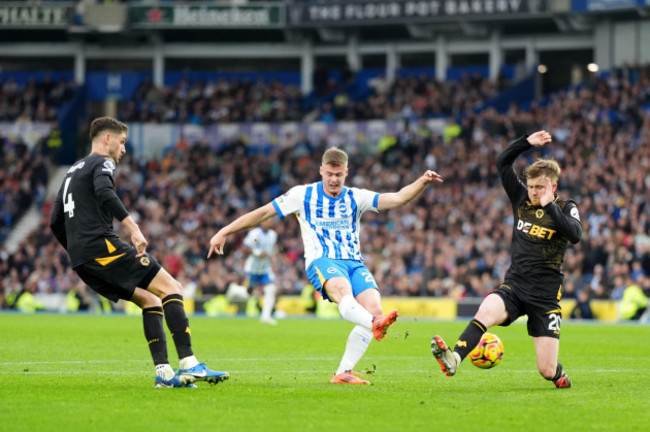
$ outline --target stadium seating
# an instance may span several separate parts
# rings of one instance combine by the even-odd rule
[[[550,148],[530,153],[528,162],[541,155],[555,157],[563,168],[559,189],[561,196],[577,200],[585,233],[581,243],[568,249],[564,265],[569,299],[579,290],[588,289],[594,298],[611,298],[616,286],[630,284],[634,279],[647,288],[650,265],[650,183],[647,176],[650,154],[650,67],[639,67],[632,70],[616,70],[578,86],[552,95],[524,110],[514,106],[505,114],[489,109],[465,116],[456,133],[445,138],[434,131],[406,132],[396,137],[390,157],[367,158],[361,153],[351,153],[349,185],[387,192],[414,179],[428,168],[437,169],[446,180],[444,184],[429,189],[418,201],[403,209],[376,215],[366,215],[362,242],[366,261],[385,295],[443,297],[453,299],[483,296],[499,283],[507,267],[511,220],[510,207],[498,181],[494,159],[512,137],[544,127],[551,131],[555,140]],[[230,282],[239,280],[244,256],[239,247],[241,235],[230,239],[225,259],[205,261],[207,240],[219,228],[243,212],[270,201],[277,193],[297,184],[316,180],[323,143],[307,143],[300,151],[290,148],[240,157],[246,147],[242,142],[215,153],[203,142],[180,145],[159,161],[136,160],[128,156],[121,162],[117,182],[119,195],[141,224],[150,242],[149,248],[183,283],[194,285],[198,297],[223,294]],[[45,211],[43,225],[22,245],[18,253],[2,258],[2,278],[27,278],[36,271],[41,279],[40,290],[65,291],[78,283],[62,250],[48,232]],[[297,223],[278,223],[276,227],[282,247],[278,285],[281,293],[299,294],[305,280]]]

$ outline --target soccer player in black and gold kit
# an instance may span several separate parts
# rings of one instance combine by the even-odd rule
[[[115,192],[114,172],[117,164],[126,151],[125,146],[128,134],[128,126],[108,116],[94,119],[90,127],[92,153],[74,164],[68,171],[55,200],[50,226],[57,239],[68,252],[73,269],[86,284],[98,293],[115,302],[121,299],[132,301],[142,309],[144,331],[156,369],[155,387],[195,387],[194,382],[200,380],[217,383],[228,378],[228,373],[211,370],[197,360],[192,351],[189,322],[184,309],[181,284],[177,281],[146,251],[147,241]],[[174,372],[169,363],[163,317],[172,336],[179,358],[179,372]],[[133,246],[122,241],[113,230],[113,218],[118,219],[129,231]]]
[[[511,264],[506,273],[504,283],[483,300],[476,315],[460,336],[452,352],[440,336],[434,336],[431,343],[433,353],[445,374],[451,376],[455,374],[460,363],[478,343],[488,328],[496,325],[507,326],[523,315],[528,315],[528,334],[533,337],[536,353],[538,370],[544,378],[553,382],[557,388],[571,388],[571,381],[558,360],[561,319],[560,299],[563,280],[561,265],[569,241],[575,244],[580,240],[582,231],[578,209],[573,200],[560,200],[555,194],[561,169],[555,160],[540,159],[525,169],[526,185],[519,181],[512,164],[518,156],[532,147],[540,147],[551,142],[551,134],[543,130],[513,141],[497,158],[497,166],[503,186],[512,204],[514,219],[511,253]]]

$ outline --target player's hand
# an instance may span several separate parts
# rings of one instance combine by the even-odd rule
[[[550,203],[554,201],[555,197],[553,191],[551,180],[549,177],[545,177],[545,188],[540,198],[540,205],[543,207]]]
[[[552,138],[550,133],[544,130],[542,130],[532,134],[527,137],[527,141],[528,141],[530,145],[537,147],[543,146],[548,143],[552,142]]]
[[[423,181],[428,185],[434,182],[442,183],[444,180],[437,172],[431,170],[427,170],[422,177]]]
[[[207,259],[211,257],[214,252],[218,255],[223,255],[223,249],[226,240],[226,236],[219,231],[211,238],[210,243],[210,247],[208,252]]]
[[[132,234],[131,237],[132,244],[133,244],[137,251],[136,257],[140,257],[145,255],[148,243],[141,231],[138,230]]]

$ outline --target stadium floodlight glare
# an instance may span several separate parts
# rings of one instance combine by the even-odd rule
[[[592,62],[587,65],[587,70],[593,73],[595,73],[599,71],[599,66],[595,63]]]
[[[547,66],[543,64],[539,64],[537,68],[538,73],[543,74],[545,74],[547,71]]]

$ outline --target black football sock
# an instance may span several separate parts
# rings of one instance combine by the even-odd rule
[[[165,364],[169,364],[166,339],[163,323],[163,307],[151,307],[142,310],[144,333],[155,365]]]
[[[472,319],[458,339],[454,348],[454,352],[458,353],[462,361],[479,342],[482,336],[487,330],[486,326],[477,320],[476,319]]]
[[[182,359],[193,355],[191,344],[191,332],[189,326],[189,321],[185,312],[184,307],[183,299],[182,295],[176,294],[172,294],[162,299],[165,319],[167,326],[171,333],[179,358]]]

